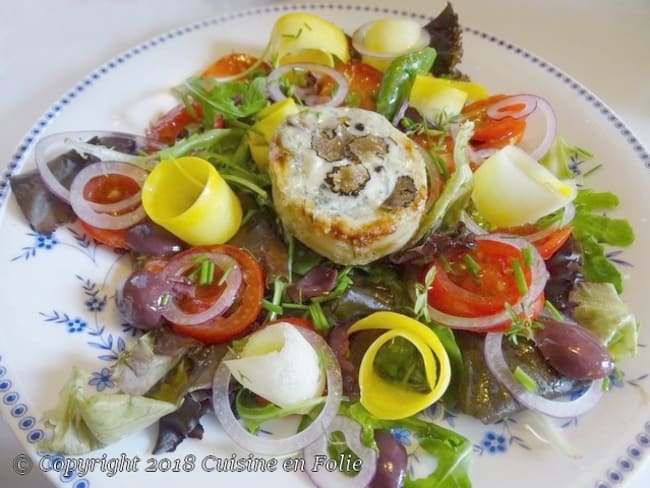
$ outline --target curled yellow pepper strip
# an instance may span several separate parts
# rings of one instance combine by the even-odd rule
[[[287,117],[298,112],[298,108],[295,102],[292,98],[287,98],[266,107],[258,115],[258,119],[249,133],[249,148],[253,159],[259,167],[264,167],[268,165],[268,158],[269,144],[277,127],[284,122]]]
[[[348,330],[348,334],[363,330],[378,329],[389,329],[373,342],[364,355],[360,367],[359,381],[362,405],[377,418],[389,420],[405,418],[418,413],[439,399],[447,389],[451,376],[451,369],[448,355],[437,335],[425,325],[410,317],[394,312],[376,312],[358,321]],[[426,377],[431,391],[427,393],[419,393],[389,382],[380,377],[375,371],[374,360],[381,347],[389,341],[398,336],[410,341],[422,356]]]
[[[315,55],[312,50],[322,51],[327,60],[327,65],[334,66],[332,54],[344,62],[348,61],[350,57],[347,38],[345,34],[338,26],[327,20],[312,14],[301,12],[295,12],[286,14],[277,19],[273,27],[269,45],[274,64],[285,64],[282,58],[289,55],[291,62],[306,61]]]
[[[238,231],[242,218],[242,209],[238,198],[213,165],[204,159],[196,157],[185,157],[161,162],[151,171],[142,188],[142,203],[146,213],[153,221],[181,239],[191,245],[209,245],[225,243]]]

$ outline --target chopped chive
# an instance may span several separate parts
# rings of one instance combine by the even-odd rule
[[[266,299],[262,299],[262,306],[267,310],[272,313],[278,314],[282,314],[283,312],[283,308],[281,305],[277,305]]]
[[[449,171],[443,159],[431,150],[429,152],[430,156],[436,166],[437,170],[444,180],[447,180],[450,176]]]
[[[288,302],[289,303],[282,303],[282,307],[286,309],[301,310],[306,311],[310,310],[308,305],[292,303]]]
[[[219,286],[223,285],[232,271],[234,269],[235,265],[230,265],[232,266],[229,266],[224,270],[222,275],[219,280],[218,283]]]
[[[444,271],[448,273],[452,271],[452,268],[447,258],[443,255],[442,256],[441,254],[440,259],[443,265]]]
[[[538,387],[536,381],[522,369],[518,365],[514,371],[514,375],[517,380],[529,391],[535,393]]]
[[[599,164],[594,167],[583,173],[582,177],[587,177],[591,175],[597,171],[604,166],[601,164]]]
[[[594,158],[594,154],[587,150],[578,146],[573,147],[574,152],[583,158],[586,159],[592,159]]]
[[[479,275],[482,269],[479,263],[469,254],[465,254],[463,257],[463,261],[467,266],[470,271],[475,277]]]
[[[215,266],[213,262],[206,259],[201,264],[199,270],[199,285],[209,285],[213,283],[214,277],[214,270]]]
[[[273,310],[267,308],[270,313],[268,317],[269,321],[276,319],[278,314],[283,314],[283,309],[281,304],[285,288],[287,284],[282,278],[279,277],[275,279],[274,284],[273,294],[271,303],[274,307],[278,307]]]
[[[610,377],[608,376],[604,378],[601,386],[603,391],[608,391],[610,387],[611,381]]]
[[[308,309],[310,314],[310,316],[316,330],[319,331],[326,331],[329,329],[330,325],[322,309],[322,308],[318,302],[314,302],[309,305]]]
[[[521,295],[525,295],[528,291],[528,287],[521,264],[521,263],[518,259],[514,258],[512,261],[513,271],[517,286]]]
[[[157,305],[162,308],[168,304],[172,296],[168,293],[163,293],[163,294],[159,296]]]
[[[531,246],[529,245],[522,250],[522,255],[524,263],[526,267],[526,268],[530,268],[532,265],[534,261],[533,251]]]
[[[564,318],[561,313],[557,309],[549,300],[545,300],[545,307],[550,313],[553,317],[555,319],[558,321],[562,321],[565,319]]]

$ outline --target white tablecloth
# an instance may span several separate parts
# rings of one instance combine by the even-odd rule
[[[61,95],[104,61],[147,39],[177,26],[222,13],[268,3],[261,0],[23,0],[0,2],[0,118],[2,129],[0,140],[0,169],[4,169],[29,128]],[[454,0],[454,5],[463,23],[511,41],[548,60],[586,85],[607,103],[629,126],[646,147],[650,149],[650,57],[650,2],[646,0],[493,0],[485,3],[474,0]],[[0,486],[10,488],[51,488],[38,470],[20,478],[12,471],[11,460],[22,450],[4,422],[0,419]],[[444,4],[443,0],[402,0],[398,1],[374,0],[370,4],[436,13]],[[645,488],[650,486],[650,467],[646,467],[626,488]]]

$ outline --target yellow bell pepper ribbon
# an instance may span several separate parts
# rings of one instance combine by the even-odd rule
[[[242,209],[238,198],[213,165],[204,159],[196,157],[184,157],[160,162],[152,171],[145,181],[142,190],[142,203],[146,213],[151,219],[190,245],[209,245],[225,243],[238,231],[242,218]]]
[[[274,65],[283,64],[282,58],[286,56],[296,56],[301,59],[312,50],[319,50],[325,53],[330,66],[334,66],[332,55],[344,62],[348,61],[350,57],[347,38],[343,30],[331,22],[316,15],[303,12],[296,12],[286,14],[277,19],[273,27],[268,48]]]
[[[267,107],[258,114],[258,120],[249,132],[249,148],[253,159],[258,166],[263,167],[268,165],[268,158],[269,144],[276,129],[288,116],[298,112],[298,108],[295,102],[292,98],[286,98]]]
[[[436,97],[448,90],[452,90],[448,92],[454,94],[454,98],[458,97],[457,91],[465,94],[466,101],[471,102],[487,98],[489,95],[487,88],[479,83],[459,80],[455,80],[443,78],[438,78],[428,75],[418,75],[412,88],[410,97],[411,101],[416,100],[420,100],[424,101],[428,97]]]
[[[389,420],[405,418],[416,414],[431,405],[443,395],[449,385],[451,377],[451,369],[448,355],[437,335],[429,327],[414,319],[396,312],[376,312],[358,321],[349,328],[348,334],[371,329],[389,329],[374,341],[363,356],[360,368],[359,380],[361,396],[360,400],[362,405],[377,418]],[[426,378],[431,391],[427,393],[416,392],[387,381],[378,375],[374,366],[374,360],[381,347],[395,337],[401,337],[411,342],[422,356]]]

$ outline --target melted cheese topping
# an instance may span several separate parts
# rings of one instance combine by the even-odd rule
[[[311,248],[336,262],[344,264],[357,264],[366,263],[400,249],[413,236],[423,212],[427,194],[427,184],[425,163],[416,145],[378,113],[352,108],[317,108],[306,110],[289,117],[277,130],[271,143],[269,170],[272,178],[274,202],[286,229]]]

